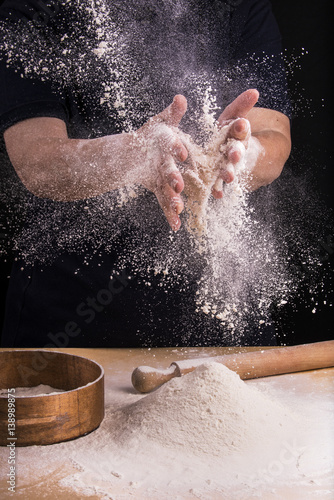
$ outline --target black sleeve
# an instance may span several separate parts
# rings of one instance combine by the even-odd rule
[[[7,58],[5,46],[0,45],[0,133],[2,133],[8,128],[18,122],[27,119],[37,117],[56,117],[68,122],[68,112],[65,104],[65,100],[59,92],[49,82],[24,76],[22,71],[18,64],[15,68],[7,65]],[[16,25],[19,20],[28,21],[37,20],[40,22],[42,14],[52,13],[51,8],[47,1],[35,0],[6,0],[0,3],[0,17],[1,29],[6,29],[6,25]]]
[[[268,55],[276,55],[282,53],[281,37],[278,26],[272,11],[270,2],[267,0],[251,0],[247,1],[239,1],[240,6],[232,12],[231,21],[232,31],[239,31],[239,35],[238,39],[234,45],[234,58],[239,59],[243,59],[250,55],[260,56],[265,53]],[[237,30],[236,25],[240,25],[241,29]]]
[[[248,88],[257,88],[261,94],[258,105],[279,111],[290,117],[291,113],[285,65],[284,64],[281,37],[277,23],[273,14],[269,0],[233,0],[236,7],[231,14],[231,38],[233,42],[231,50],[231,71],[235,73],[234,82],[239,81],[237,92],[239,92]]]
[[[11,68],[7,68],[4,59],[0,63],[0,133],[2,133],[8,128],[18,122],[27,119],[37,117],[53,117],[61,119],[66,122],[68,121],[68,114],[65,102],[61,95],[57,95],[48,82],[43,82],[25,77]]]
[[[15,22],[19,19],[22,19],[26,21],[33,21],[44,25],[49,22],[50,16],[54,16],[60,9],[60,5],[59,0],[0,0],[0,19],[6,19]]]

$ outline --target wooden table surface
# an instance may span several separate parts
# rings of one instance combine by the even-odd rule
[[[266,348],[177,348],[141,349],[54,349],[85,357],[96,361],[102,365],[105,371],[105,405],[116,409],[124,404],[125,393],[134,398],[139,397],[131,385],[131,374],[134,368],[141,365],[145,365],[161,368],[167,368],[171,362],[179,360],[227,354]],[[16,463],[17,470],[16,483],[16,493],[12,495],[7,492],[6,476],[8,468],[8,450],[0,446],[0,498],[11,498],[16,495],[27,500],[76,499],[85,498],[93,500],[99,500],[104,497],[96,495],[84,496],[59,485],[59,480],[74,473],[76,469],[65,454],[61,462],[48,463],[44,473],[43,459],[37,459],[33,467],[28,467],[25,448],[17,448]],[[333,410],[334,368],[299,373],[282,375],[250,381],[247,383],[260,384],[267,384],[275,390],[284,403],[297,397],[310,403],[323,414],[327,414],[329,419],[321,424],[329,427],[334,415],[326,410]],[[269,500],[281,498],[283,500],[302,500],[311,499],[315,486],[310,483],[305,485],[282,486],[281,491],[276,490],[271,497],[269,491],[263,498],[260,491],[258,498]],[[317,495],[318,500],[334,499],[334,485],[332,481],[327,481],[327,488],[324,492],[324,497]],[[38,450],[47,447],[34,447],[38,458]],[[116,491],[114,499],[118,498]],[[0,349],[1,352],[9,349]]]

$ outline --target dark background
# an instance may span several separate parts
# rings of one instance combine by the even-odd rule
[[[301,1],[273,0],[272,7],[281,31],[283,43],[288,59],[292,60],[296,55],[304,53],[299,62],[300,70],[296,62],[294,72],[289,78],[289,86],[293,104],[301,100],[300,109],[296,109],[292,118],[292,152],[287,167],[301,177],[309,179],[309,191],[318,199],[326,221],[326,227],[316,243],[323,267],[321,279],[323,288],[312,302],[308,297],[307,285],[301,286],[298,297],[278,313],[276,318],[281,342],[291,344],[333,339],[333,288],[334,248],[333,201],[334,171],[333,158],[334,149],[333,132],[333,65],[333,10],[331,1]],[[305,206],[310,202],[305,196]],[[316,313],[311,312],[316,305]],[[307,268],[300,271],[307,272]]]
[[[289,77],[289,86],[294,109],[292,119],[292,131],[293,147],[291,157],[286,168],[293,170],[296,175],[312,177],[312,195],[316,194],[320,201],[327,219],[331,217],[330,213],[333,208],[333,139],[332,111],[333,99],[332,95],[333,83],[332,52],[333,46],[332,40],[333,18],[330,1],[288,0],[272,0],[272,6],[281,31],[286,57],[289,62],[303,53]],[[315,304],[307,300],[307,290],[301,287],[295,299],[284,307],[273,313],[277,325],[279,342],[283,344],[295,344],[333,338],[333,308],[329,305],[333,299],[333,293],[328,293],[332,286],[334,243],[333,224],[328,224],[325,233],[318,237],[319,254],[323,263],[323,289],[315,299],[317,303],[316,313],[312,312]],[[12,257],[11,250],[11,230],[8,226],[8,207],[0,207],[0,248],[7,248],[8,252],[6,256],[0,254],[0,325],[2,324],[6,290]],[[304,268],[300,272],[308,272]],[[305,204],[309,203],[306,196]]]

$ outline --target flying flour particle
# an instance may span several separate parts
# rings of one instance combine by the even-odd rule
[[[42,27],[27,23],[6,29],[1,25],[2,45],[9,67],[19,64],[24,78],[37,77],[53,84],[57,91],[73,85],[82,99],[100,104],[109,123],[118,123],[115,132],[136,130],[151,116],[162,110],[162,104],[154,99],[161,77],[149,81],[145,69],[157,65],[170,75],[171,92],[186,92],[190,108],[181,125],[196,165],[196,173],[185,170],[187,213],[183,215],[183,223],[189,227],[194,236],[194,246],[190,251],[176,234],[163,238],[160,219],[154,214],[148,222],[144,191],[136,186],[70,206],[32,199],[19,194],[25,201],[25,211],[37,217],[15,238],[14,247],[27,263],[51,261],[63,251],[75,252],[96,253],[102,247],[113,252],[114,242],[130,225],[135,224],[137,236],[120,257],[125,267],[132,261],[140,278],[151,283],[147,270],[162,277],[158,285],[167,290],[172,280],[187,290],[183,268],[184,255],[191,256],[200,249],[205,263],[196,296],[199,315],[211,316],[221,325],[222,335],[228,334],[228,340],[240,339],[248,322],[255,317],[260,325],[266,324],[272,303],[286,303],[303,276],[291,267],[286,240],[294,241],[294,253],[303,256],[303,262],[311,263],[314,270],[319,269],[315,246],[320,239],[318,226],[323,223],[322,207],[309,208],[303,202],[307,189],[299,190],[297,181],[282,177],[284,182],[266,190],[269,195],[249,195],[240,189],[239,181],[231,186],[225,186],[223,200],[213,200],[209,192],[216,178],[218,146],[207,147],[215,132],[216,115],[222,102],[227,103],[241,91],[256,86],[261,78],[251,69],[256,66],[271,69],[271,59],[250,58],[249,62],[226,69],[214,71],[191,65],[188,59],[183,72],[175,72],[170,57],[160,60],[155,52],[141,65],[139,56],[145,41],[153,39],[147,20],[160,12],[151,2],[138,20],[138,6],[132,2],[127,10],[121,2],[77,0],[61,2],[71,26],[71,31],[59,20],[59,26],[52,19],[49,26]],[[189,17],[185,2],[165,1],[163,5],[175,21]],[[12,205],[14,187],[6,187],[0,195],[7,207]],[[294,218],[282,223],[281,213],[295,202]],[[310,108],[300,94],[295,104],[294,112]],[[287,64],[289,72],[301,63],[297,56]],[[301,217],[310,222],[307,232],[301,233]],[[275,81],[270,81],[270,91],[275,99]],[[262,201],[253,207],[254,197]],[[158,234],[157,241],[147,233]],[[92,126],[99,127],[91,116]],[[164,43],[163,37],[153,42]]]

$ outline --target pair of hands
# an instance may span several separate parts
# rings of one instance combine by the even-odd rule
[[[147,145],[145,167],[141,174],[141,184],[155,194],[168,222],[173,230],[177,231],[181,225],[180,215],[184,207],[181,195],[184,188],[184,183],[181,173],[177,167],[177,162],[184,162],[188,156],[188,151],[174,128],[178,126],[187,109],[187,100],[181,95],[177,95],[170,106],[160,113],[152,118],[136,132],[137,140]],[[218,199],[223,196],[222,187],[222,182],[229,183],[233,181],[235,176],[234,167],[241,159],[242,154],[240,148],[235,147],[235,141],[241,141],[245,147],[246,152],[251,134],[249,121],[246,119],[247,115],[257,102],[259,95],[258,90],[252,89],[239,95],[232,103],[227,106],[218,119],[218,126],[222,127],[229,122],[229,127],[225,141],[229,139],[229,144],[225,153],[225,158],[220,169],[217,181],[212,190],[212,195]]]

